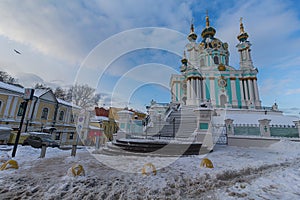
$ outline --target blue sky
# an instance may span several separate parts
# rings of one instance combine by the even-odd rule
[[[169,0],[148,1],[144,0],[118,1],[70,1],[64,0],[40,1],[34,0],[30,1],[2,0],[0,4],[0,69],[6,71],[15,76],[26,86],[32,86],[36,81],[54,87],[58,86],[67,87],[77,82],[89,84],[103,94],[100,104],[119,106],[127,106],[141,109],[152,99],[162,102],[170,102],[168,87],[170,74],[178,72],[184,47],[187,42],[186,37],[189,32],[190,22],[193,18],[199,41],[201,39],[200,34],[205,25],[205,14],[208,9],[211,25],[217,30],[216,37],[229,44],[230,52],[230,65],[237,68],[239,62],[236,47],[237,41],[236,37],[239,32],[239,18],[243,17],[244,26],[249,35],[249,40],[252,44],[252,56],[254,65],[259,69],[258,82],[263,105],[270,106],[276,101],[281,109],[287,113],[300,114],[300,86],[299,82],[300,72],[300,5],[299,1],[267,0],[214,1],[198,0],[177,1]],[[15,54],[13,49],[19,50],[22,54]]]

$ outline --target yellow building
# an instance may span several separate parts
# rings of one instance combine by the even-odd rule
[[[56,98],[52,91],[53,90],[39,89],[35,89],[33,99],[29,101],[25,116],[24,123],[21,132],[45,132],[52,134],[52,138],[63,145],[66,145],[75,143],[76,135],[76,127],[75,123],[81,108],[70,103]],[[24,99],[23,101],[24,88],[0,82],[0,127],[7,127],[12,129],[12,136],[15,135],[18,130],[23,111]],[[9,142],[14,142],[13,140]]]

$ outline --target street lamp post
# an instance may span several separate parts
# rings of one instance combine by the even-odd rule
[[[22,127],[26,113],[27,108],[29,100],[32,100],[34,92],[34,89],[26,88],[25,89],[24,98],[23,96],[24,101],[22,107],[23,107],[23,111],[19,127],[16,137],[13,150],[12,153],[12,157],[15,157],[20,136],[22,128]]]

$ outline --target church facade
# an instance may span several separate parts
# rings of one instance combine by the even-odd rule
[[[251,44],[248,40],[248,35],[243,26],[242,19],[240,21],[240,32],[237,37],[238,43],[236,46],[240,56],[240,64],[237,69],[229,65],[229,58],[230,54],[228,48],[228,44],[215,37],[216,31],[210,24],[208,15],[206,17],[206,25],[201,34],[201,42],[196,42],[198,36],[194,31],[193,23],[190,29],[190,33],[187,37],[188,43],[186,44],[183,57],[181,61],[180,74],[174,74],[171,76],[170,83],[172,103],[190,106],[209,106],[217,108],[229,108],[252,109],[261,109],[261,101],[259,96],[259,92],[257,84],[257,78],[258,70],[254,66],[251,57]]]

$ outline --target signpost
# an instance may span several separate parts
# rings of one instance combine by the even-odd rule
[[[25,87],[24,97],[23,95],[24,102],[22,103],[23,111],[19,127],[16,137],[13,150],[12,153],[12,157],[16,157],[15,156],[17,150],[17,148],[19,141],[20,136],[22,128],[22,127],[26,113],[28,102],[30,100],[32,100],[34,92],[34,89],[26,88]]]

